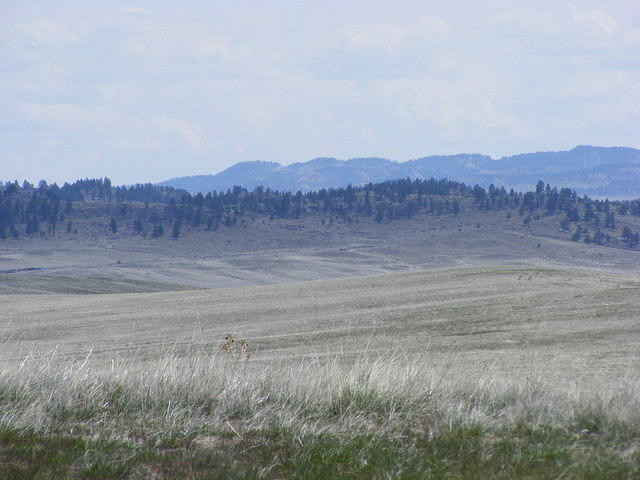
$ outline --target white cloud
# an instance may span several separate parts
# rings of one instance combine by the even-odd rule
[[[239,27],[247,28],[251,28],[263,25],[274,20],[273,14],[264,13],[250,12],[240,12],[234,14],[232,18],[235,25]]]
[[[431,134],[444,138],[455,136],[475,138],[479,135],[514,135],[521,136],[530,132],[518,116],[505,107],[506,82],[499,80],[497,73],[470,66],[470,73],[451,79],[397,79],[376,81],[375,92],[378,97],[385,99],[394,120],[405,125],[427,126],[432,129]]]
[[[624,34],[625,40],[630,44],[636,44],[640,43],[640,27],[636,28],[631,28],[625,31]]]
[[[211,144],[206,138],[203,128],[197,122],[190,122],[182,118],[161,114],[131,115],[122,109],[107,105],[25,104],[20,110],[24,118],[39,128],[41,132],[49,128],[55,128],[57,138],[76,139],[91,138],[93,143],[99,142],[109,149],[114,147],[125,150],[157,151],[183,147],[195,152],[211,151]]]
[[[581,10],[575,7],[571,9],[564,9],[560,8],[556,10],[537,11],[521,10],[498,15],[489,27],[493,31],[518,41],[517,46],[549,54],[556,53],[564,53],[568,51],[606,51],[617,52],[629,45],[640,40],[640,28],[621,24],[612,14],[602,10]]]
[[[574,10],[573,15],[573,19],[575,23],[592,31],[609,36],[618,34],[621,30],[619,25],[615,18],[602,10],[593,10],[581,13]]]
[[[150,13],[149,11],[141,7],[137,6],[136,6],[127,5],[122,7],[120,11],[124,13],[131,14],[146,14]]]
[[[562,32],[563,28],[561,16],[556,13],[547,11],[530,11],[518,10],[507,13],[499,14],[495,19],[488,27],[492,30],[502,35],[515,36],[523,36],[535,34],[550,35],[556,35]]]
[[[236,161],[260,159],[290,162],[324,154],[340,156],[385,155],[398,159],[427,153],[472,150],[493,153],[525,151],[533,144],[550,144],[602,142],[620,144],[633,137],[640,120],[640,29],[629,7],[586,1],[529,2],[467,2],[465,10],[446,7],[444,3],[410,0],[390,9],[374,1],[365,12],[353,1],[326,0],[321,9],[287,1],[265,13],[257,4],[250,7],[240,2],[188,2],[178,15],[163,3],[138,2],[144,7],[154,5],[152,16],[134,0],[126,8],[117,3],[109,16],[97,9],[80,12],[62,6],[47,18],[31,17],[12,26],[11,19],[0,19],[0,107],[0,125],[6,149],[19,159],[36,150],[44,166],[46,159],[81,158],[89,152],[99,152],[104,159],[122,158],[122,164],[105,166],[129,180],[143,180],[149,169],[131,170],[128,163],[144,158],[163,158],[177,176],[186,168],[217,170]],[[212,165],[210,152],[215,150],[218,163]],[[170,163],[177,155],[185,161]]]
[[[20,109],[23,115],[30,121],[49,123],[62,127],[91,126],[101,125],[113,117],[113,110],[105,106],[87,106],[64,104],[23,104]]]
[[[388,78],[414,78],[429,75],[449,75],[457,63],[454,57],[449,51],[450,47],[449,42],[455,41],[452,27],[439,17],[425,16],[412,21],[346,25],[331,32],[327,35],[324,43],[318,46],[320,55],[315,64],[316,75],[325,78],[363,79]]]
[[[245,45],[235,44],[227,40],[220,39],[210,35],[206,35],[199,38],[194,42],[193,51],[196,58],[202,61],[207,61],[215,58],[223,63],[229,63],[241,60],[249,55],[249,50]]]
[[[51,77],[67,74],[69,70],[69,57],[68,52],[80,45],[80,36],[62,24],[47,18],[42,18],[31,21],[20,23],[0,31],[0,65],[6,78],[10,78],[12,73],[17,72],[22,74],[22,83],[28,83],[32,79],[53,78]]]
[[[47,18],[42,18],[33,22],[20,24],[8,29],[6,33],[8,37],[7,42],[17,47],[58,47],[77,42],[79,39],[77,35],[61,24],[53,21]]]
[[[146,44],[142,42],[133,42],[127,44],[123,46],[121,50],[123,54],[133,56],[141,55],[147,53],[148,49]]]
[[[357,49],[372,47],[383,48],[389,50],[395,50],[406,41],[413,38],[423,40],[427,40],[446,36],[452,28],[443,19],[433,16],[424,16],[412,22],[398,23],[377,23],[368,25],[364,24],[343,26],[338,32],[336,37],[331,43]]]
[[[202,127],[196,124],[190,123],[181,118],[174,118],[163,115],[155,115],[150,118],[151,124],[161,136],[170,136],[175,135],[186,145],[192,150],[198,152],[203,152],[211,149],[209,143],[206,140]]]

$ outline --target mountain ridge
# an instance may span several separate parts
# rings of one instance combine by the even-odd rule
[[[579,145],[570,150],[560,151],[543,151],[506,156],[496,159],[480,153],[426,156],[400,162],[380,157],[359,157],[343,160],[331,157],[320,157],[304,162],[298,162],[285,166],[276,162],[255,161],[240,162],[216,174],[187,176],[170,179],[158,184],[184,189],[192,193],[227,190],[237,184],[250,189],[261,186],[275,190],[304,191],[343,186],[349,183],[359,185],[399,178],[448,178],[469,184],[494,185],[509,189],[524,190],[533,187],[540,178],[548,183],[572,187],[579,193],[597,197],[622,198],[632,199],[640,197],[640,150],[629,147],[606,147]]]

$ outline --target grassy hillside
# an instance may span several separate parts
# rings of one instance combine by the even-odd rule
[[[176,190],[150,186],[112,188],[109,179],[84,180],[60,187],[43,183],[37,188],[27,183],[21,188],[17,183],[0,184],[0,240],[11,245],[28,245],[36,238],[52,240],[112,240],[125,237],[133,244],[144,246],[168,237],[172,240],[196,236],[213,243],[220,243],[220,230],[234,230],[249,235],[256,225],[279,226],[281,220],[289,220],[288,228],[298,232],[312,225],[323,235],[332,235],[335,226],[342,225],[345,231],[357,230],[360,223],[385,225],[387,230],[395,231],[398,224],[418,217],[425,223],[446,219],[452,227],[472,223],[478,228],[498,214],[509,232],[516,223],[531,231],[543,229],[545,235],[572,241],[634,251],[640,249],[640,200],[615,202],[580,197],[571,189],[554,187],[541,181],[537,183],[535,191],[519,192],[491,185],[487,190],[477,185],[473,187],[446,179],[412,180],[407,178],[356,187],[348,186],[302,193],[274,191],[260,187],[250,191],[238,186],[229,191],[195,195],[183,194]]]
[[[9,277],[28,275],[52,276],[51,281],[57,284],[59,276],[87,278],[104,277],[127,281],[190,285],[204,288],[237,287],[329,278],[382,274],[402,271],[468,265],[520,265],[573,267],[640,274],[640,251],[570,241],[558,227],[558,216],[544,216],[526,226],[515,212],[509,219],[504,211],[486,211],[479,223],[473,215],[462,213],[458,217],[420,215],[408,220],[380,224],[371,219],[363,219],[356,225],[336,221],[330,224],[319,217],[296,219],[248,220],[245,225],[231,228],[222,227],[216,232],[190,231],[180,238],[143,239],[120,233],[106,237],[62,233],[55,237],[22,239],[18,242],[8,239],[0,243],[0,285],[10,282]]]
[[[348,353],[354,357],[366,350],[373,352],[395,350],[459,353],[460,361],[471,357],[474,364],[479,355],[495,361],[504,356],[513,365],[526,365],[531,355],[543,352],[551,358],[556,354],[565,357],[568,351],[577,352],[573,359],[589,361],[590,356],[603,354],[607,346],[615,345],[617,355],[633,355],[640,328],[637,323],[639,312],[640,282],[622,277],[582,271],[521,267],[479,267],[429,271],[238,289],[107,295],[43,295],[28,297],[17,295],[0,296],[0,319],[6,327],[5,334],[19,338],[20,349],[45,351],[57,346],[57,355],[85,354],[93,348],[93,355],[114,351],[150,355],[161,353],[162,348],[179,349],[188,343],[214,349],[226,333],[234,333],[251,341],[255,360]],[[598,359],[597,368],[603,368],[610,360]]]
[[[0,477],[13,478],[588,478],[633,479],[640,475],[640,390],[640,327],[640,282],[624,276],[574,270],[524,267],[473,267],[237,289],[92,295],[58,294],[0,295],[0,320],[4,326],[0,378]]]
[[[133,293],[156,292],[194,289],[183,285],[137,280],[99,277],[83,278],[76,277],[43,275],[17,272],[0,276],[0,295],[21,294],[37,294],[50,293],[85,294],[121,293]]]
[[[624,276],[574,270],[524,267],[478,267],[446,269],[237,289],[92,295],[60,294],[0,295],[0,322],[4,326],[0,378],[0,477],[13,478],[542,478],[632,479],[640,475],[640,390],[640,327],[640,282]],[[228,332],[238,340],[221,350]],[[249,341],[247,351],[237,346],[241,338]]]
[[[535,191],[521,193],[491,186],[488,190],[442,179],[420,181],[398,180],[355,188],[351,186],[306,193],[276,192],[258,188],[250,192],[239,187],[227,192],[190,196],[185,192],[148,185],[113,187],[107,179],[88,179],[60,187],[43,183],[37,187],[12,183],[0,185],[0,293],[25,292],[113,293],[176,290],[180,285],[205,288],[238,287],[468,265],[522,265],[581,268],[640,274],[640,201],[612,202],[579,197],[571,190],[538,183]]]

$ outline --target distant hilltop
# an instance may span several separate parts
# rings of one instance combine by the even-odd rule
[[[260,186],[273,189],[304,192],[325,188],[344,186],[349,183],[356,185],[408,177],[424,179],[444,177],[471,185],[476,184],[487,186],[491,184],[509,189],[529,190],[541,179],[550,184],[566,186],[575,189],[579,194],[620,199],[634,199],[640,197],[640,150],[626,147],[578,146],[568,151],[526,153],[497,159],[482,154],[465,154],[430,156],[402,162],[397,162],[383,158],[355,158],[347,160],[332,158],[317,158],[310,161],[284,166],[278,163],[261,161],[241,162],[215,175],[200,175],[180,177],[161,182],[160,185],[183,189],[193,193],[227,190],[237,184],[250,189]]]

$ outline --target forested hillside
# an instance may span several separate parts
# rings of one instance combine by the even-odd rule
[[[461,216],[481,223],[485,212],[503,210],[506,218],[517,217],[524,226],[532,226],[543,217],[556,219],[557,231],[568,239],[622,248],[639,248],[640,200],[628,201],[593,200],[570,189],[553,187],[539,180],[535,190],[522,192],[491,186],[487,189],[445,179],[401,179],[355,187],[349,185],[339,188],[321,189],[307,193],[279,191],[258,187],[250,191],[238,186],[226,191],[192,195],[185,191],[156,185],[113,186],[108,178],[81,180],[61,187],[42,181],[37,187],[27,183],[8,182],[0,184],[0,239],[21,239],[36,236],[76,235],[80,234],[103,235],[127,235],[134,237],[156,239],[162,237],[179,238],[193,231],[215,231],[221,228],[239,228],[245,226],[246,221],[317,218],[325,226],[337,222],[348,225],[365,221],[389,224],[418,216],[455,217]]]

